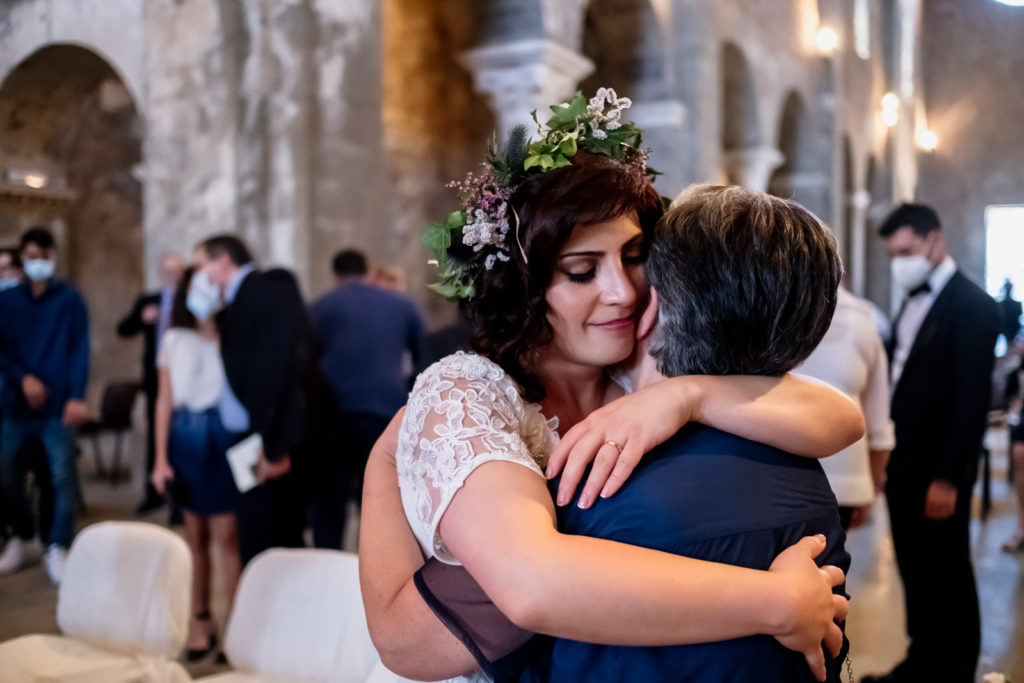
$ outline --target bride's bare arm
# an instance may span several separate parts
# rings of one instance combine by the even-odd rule
[[[855,442],[864,434],[863,416],[854,402],[841,392],[816,380],[789,374],[782,377],[736,376],[687,376],[663,379],[605,405],[569,430],[552,454],[546,471],[549,478],[562,474],[557,497],[558,505],[571,500],[587,466],[594,462],[581,498],[581,507],[588,507],[598,496],[609,497],[624,483],[644,453],[666,440],[688,422],[698,422],[799,455],[817,458],[828,456]],[[610,441],[622,446],[621,451],[606,444]]]
[[[401,501],[394,455],[396,451],[398,430],[404,413],[402,408],[373,448],[365,470],[360,531],[359,556],[360,584],[371,638],[384,664],[395,673],[410,678],[434,681],[453,677],[474,670],[477,665],[471,654],[437,618],[420,596],[412,580],[413,574],[425,563],[419,546],[405,516]]]
[[[519,464],[492,461],[475,469],[440,520],[443,540],[500,609],[514,623],[529,630],[587,642],[653,646],[715,641],[762,633],[776,636],[786,646],[804,653],[819,679],[824,677],[824,659],[820,645],[824,637],[836,653],[842,637],[832,618],[845,616],[846,600],[830,592],[843,579],[837,568],[818,569],[811,558],[824,548],[824,539],[809,538],[780,555],[781,564],[766,572],[707,562],[605,540],[559,533],[555,527],[553,506],[543,480]]]

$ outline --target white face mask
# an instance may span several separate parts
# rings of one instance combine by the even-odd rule
[[[222,308],[223,304],[218,287],[210,282],[205,273],[200,271],[193,276],[186,302],[186,307],[198,320],[203,321],[208,319]]]
[[[927,280],[933,269],[932,263],[922,254],[910,256],[894,257],[891,262],[893,281],[905,291],[909,291],[919,286]]]
[[[34,281],[42,281],[50,279],[53,276],[55,268],[55,261],[46,259],[29,259],[24,261],[24,271],[27,277]]]
[[[7,277],[3,278],[0,278],[0,291],[12,288],[16,286],[20,283],[20,278],[16,277]]]

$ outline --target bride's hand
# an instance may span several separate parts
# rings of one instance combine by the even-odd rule
[[[562,474],[556,499],[557,505],[565,505],[571,500],[588,465],[593,463],[579,502],[581,508],[589,508],[598,497],[609,497],[621,487],[645,453],[668,439],[690,421],[699,421],[701,398],[698,384],[681,377],[658,381],[634,393],[615,400],[595,411],[568,431],[551,454],[545,475],[550,479]]]
[[[786,648],[802,653],[817,679],[823,681],[826,677],[826,664],[822,645],[822,641],[835,658],[840,653],[844,635],[835,621],[845,621],[848,610],[848,599],[833,593],[832,589],[845,581],[845,575],[839,568],[829,565],[819,568],[812,559],[824,550],[826,543],[823,535],[804,538],[778,555],[768,569],[781,580],[779,595],[784,598],[779,613],[781,619],[778,630],[772,635]]]

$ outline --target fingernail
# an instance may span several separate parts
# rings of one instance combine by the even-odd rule
[[[586,509],[590,507],[591,501],[591,497],[589,493],[585,493],[581,495],[577,506],[581,509]]]
[[[565,506],[568,502],[568,495],[559,491],[556,502],[557,506]]]
[[[827,540],[824,534],[816,534],[815,537],[819,539],[823,542],[827,542]]]
[[[551,469],[549,468],[545,470],[545,475],[546,479],[551,480],[554,476],[554,475]]]

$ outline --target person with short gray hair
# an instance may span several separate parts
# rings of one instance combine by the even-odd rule
[[[662,377],[689,374],[782,376],[802,362],[818,344],[833,318],[842,268],[831,232],[811,213],[794,202],[738,187],[698,186],[685,191],[656,226],[647,262],[647,273],[657,304],[658,327],[646,340],[648,353],[635,377],[642,389]],[[699,424],[689,424],[660,446],[647,453],[616,496],[599,499],[590,510],[581,510],[575,503],[559,508],[558,525],[562,533],[587,535],[710,561],[766,570],[778,552],[805,535],[823,534],[827,549],[815,560],[847,570],[850,564],[835,498],[819,462]],[[544,680],[684,680],[692,682],[738,680],[786,683],[815,680],[802,657],[765,635],[711,643],[664,647],[619,647],[556,639]],[[846,640],[838,657],[826,656],[827,681],[840,681],[847,646]],[[653,324],[654,315],[648,310],[640,333]],[[599,420],[609,405],[587,418]]]

